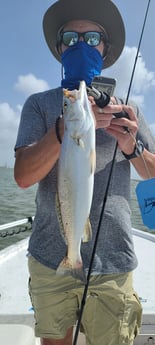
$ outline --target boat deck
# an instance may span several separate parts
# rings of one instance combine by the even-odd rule
[[[28,275],[26,255],[27,243],[28,239],[20,241],[20,242],[1,251],[0,252],[0,325],[9,324],[19,324],[28,325],[33,328],[34,321],[33,318],[33,314],[27,288]],[[134,272],[134,287],[140,297],[143,308],[143,321],[141,333],[135,340],[134,345],[155,344],[155,295],[154,291],[155,281],[155,236],[143,232],[135,229],[133,229],[135,249],[139,263],[138,267]],[[85,344],[83,335],[80,335],[78,342],[79,345],[83,345]]]

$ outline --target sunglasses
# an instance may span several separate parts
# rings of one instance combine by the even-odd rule
[[[60,43],[62,43],[66,46],[70,47],[76,45],[79,41],[81,37],[83,38],[84,42],[93,47],[98,46],[101,42],[102,41],[107,42],[107,39],[104,33],[102,32],[92,31],[82,32],[84,33],[73,31],[66,31],[60,33]]]

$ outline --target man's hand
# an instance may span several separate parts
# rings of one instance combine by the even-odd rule
[[[138,128],[138,123],[137,118],[132,107],[127,105],[119,104],[110,104],[115,101],[113,97],[111,100],[112,102],[105,107],[103,109],[99,108],[93,103],[92,102],[92,106],[96,121],[96,129],[99,128],[104,128],[108,134],[112,135],[118,141],[118,145],[121,151],[122,151],[127,154],[131,154],[133,152],[135,144],[135,140]],[[120,118],[121,117],[117,118],[117,113],[121,113],[119,112],[125,112],[127,113],[129,118],[124,117]]]

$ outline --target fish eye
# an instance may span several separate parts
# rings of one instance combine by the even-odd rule
[[[65,109],[66,107],[67,109],[68,102],[67,104],[67,100],[65,100],[63,105]]]

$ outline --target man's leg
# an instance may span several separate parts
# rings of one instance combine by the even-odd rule
[[[73,328],[74,327],[72,327],[69,329],[68,330],[66,335],[65,338],[61,339],[52,339],[42,338],[41,341],[41,345],[72,345]]]
[[[75,282],[74,278],[67,276],[56,276],[55,271],[41,264],[35,259],[31,255],[29,258],[29,273],[30,271],[29,290],[31,301],[34,309],[35,325],[35,333],[36,337],[40,337],[41,341],[41,345],[71,345],[72,343],[73,326],[77,320],[78,302],[78,298],[74,292]]]
[[[92,276],[90,282],[88,295],[83,314],[82,323],[83,328],[86,338],[86,345],[106,345],[127,344],[133,345],[134,338],[138,334],[141,323],[142,308],[138,297],[133,289],[132,271],[127,273],[125,273],[106,275]]]

